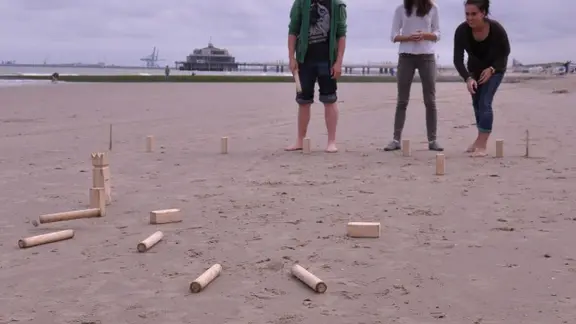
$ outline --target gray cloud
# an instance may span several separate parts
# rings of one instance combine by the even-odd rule
[[[226,47],[241,61],[273,61],[286,59],[286,39],[289,10],[293,0],[172,0],[168,1],[148,0],[107,0],[89,1],[67,0],[1,0],[0,5],[0,60],[14,59],[20,62],[69,62],[74,61],[95,62],[104,60],[108,63],[125,64],[139,64],[138,59],[150,53],[154,45],[160,47],[160,56],[169,62],[181,60],[195,48],[205,46],[211,37],[216,46]],[[493,1],[492,15],[507,28],[512,44],[512,56],[526,63],[544,61],[576,59],[576,46],[572,34],[576,29],[573,15],[576,10],[576,3],[565,0],[553,0],[541,1],[531,0]],[[348,0],[349,35],[346,62],[395,61],[397,48],[388,38],[393,10],[402,1],[364,0]],[[438,0],[441,18],[442,38],[437,47],[441,63],[450,65],[452,57],[452,41],[454,30],[464,19],[464,0]]]

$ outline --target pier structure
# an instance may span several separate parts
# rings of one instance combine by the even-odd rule
[[[288,73],[290,72],[288,64],[283,62],[231,62],[229,63],[223,62],[213,65],[213,69],[205,65],[200,71],[227,71],[234,72],[251,71],[249,72],[259,71],[265,73]],[[342,70],[343,74],[380,75],[389,75],[393,74],[393,69],[396,70],[397,66],[396,64],[388,63],[371,63],[367,64],[343,64]],[[184,70],[196,70],[189,66],[183,66],[181,62],[175,62],[177,69]]]

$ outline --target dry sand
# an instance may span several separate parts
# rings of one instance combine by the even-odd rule
[[[438,83],[439,138],[446,149],[447,175],[434,176],[435,153],[426,150],[424,113],[420,83],[413,86],[404,138],[412,139],[413,157],[378,151],[391,138],[395,99],[395,84],[341,84],[340,154],[323,153],[326,138],[321,106],[315,105],[310,131],[314,151],[310,156],[282,151],[292,141],[295,131],[294,87],[289,84],[64,84],[0,89],[0,178],[2,183],[0,230],[0,323],[236,323],[333,323],[365,323],[536,324],[575,323],[576,315],[576,109],[576,79],[562,78],[503,85],[495,101],[495,130],[490,151],[493,155],[495,138],[505,139],[505,158],[472,159],[462,152],[474,137],[472,108],[463,84]],[[107,149],[109,124],[114,123],[114,142],[111,163],[114,200],[105,218],[31,226],[40,214],[87,208],[91,174],[90,153]],[[69,228],[76,230],[74,239],[27,249],[17,249],[18,238]],[[329,285],[326,294],[316,294],[287,273],[296,261],[323,279]],[[344,236],[347,221],[382,221],[381,239],[351,239]],[[181,207],[186,218],[181,224],[147,225],[149,210]],[[215,262],[223,264],[221,276],[199,294],[190,294],[188,284]],[[136,244],[157,230],[162,230],[166,238],[146,253],[137,253]],[[158,146],[155,153],[145,153],[145,136],[154,135]],[[532,158],[524,158],[524,133],[530,128]],[[221,136],[230,136],[230,154],[219,155]],[[568,88],[571,94],[551,94],[553,88]]]

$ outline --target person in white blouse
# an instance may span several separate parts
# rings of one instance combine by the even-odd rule
[[[435,93],[436,73],[435,43],[440,40],[439,10],[437,5],[430,0],[404,0],[402,4],[397,7],[394,13],[391,34],[391,42],[399,43],[399,57],[397,71],[397,82],[398,92],[395,116],[393,140],[383,150],[388,151],[401,150],[401,139],[406,117],[406,111],[409,101],[411,87],[416,68],[418,70],[422,85],[424,102],[426,110],[426,124],[429,150],[436,151],[444,151],[437,140],[437,114]]]

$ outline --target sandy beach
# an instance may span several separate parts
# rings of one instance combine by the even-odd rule
[[[494,102],[495,124],[489,152],[493,157],[495,139],[504,139],[505,158],[470,158],[463,151],[474,138],[476,129],[469,96],[461,83],[438,83],[439,139],[446,150],[446,175],[435,176],[435,154],[427,150],[424,111],[420,83],[413,84],[404,138],[412,141],[412,157],[380,150],[392,137],[396,84],[340,84],[339,154],[324,154],[326,136],[322,106],[316,103],[309,131],[313,152],[309,155],[282,150],[294,140],[296,108],[292,84],[63,84],[0,88],[0,177],[2,186],[0,228],[0,323],[87,324],[154,323],[300,324],[304,323],[361,324],[385,323],[410,324],[547,324],[574,323],[576,316],[576,78],[560,77],[549,80],[502,84]],[[109,150],[109,125],[113,123],[113,148],[110,152],[113,200],[105,217],[32,226],[41,214],[88,208],[88,193],[92,183],[90,153]],[[63,229],[74,229],[74,239],[19,250],[17,239]],[[374,221],[382,223],[381,238],[347,238],[345,225],[350,221]],[[288,273],[296,262],[325,281],[329,290],[319,295]],[[216,262],[223,266],[222,274],[198,294],[189,293],[189,283]],[[182,223],[148,225],[149,211],[179,207],[185,216]],[[135,250],[138,243],[159,229],[165,238],[145,254]],[[155,136],[156,151],[146,154],[145,136]],[[229,136],[229,154],[220,154],[220,137]],[[531,157],[525,158],[525,130],[530,129]],[[569,89],[569,94],[553,94],[553,89]]]

